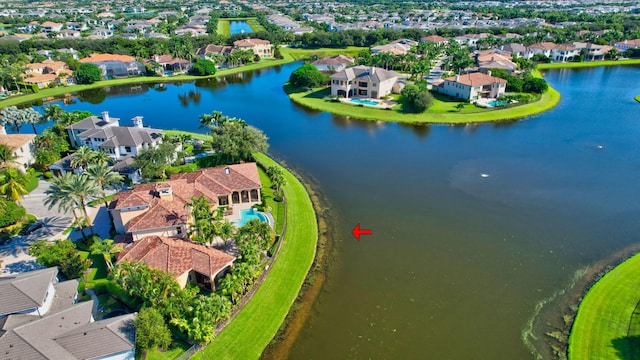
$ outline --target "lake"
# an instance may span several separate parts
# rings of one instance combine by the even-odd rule
[[[263,129],[270,139],[272,153],[319,183],[338,221],[335,228],[337,254],[307,324],[290,351],[290,359],[520,359],[535,358],[522,340],[522,332],[540,302],[566,287],[577,271],[640,239],[640,140],[640,105],[632,98],[640,92],[640,67],[605,67],[548,71],[546,78],[563,96],[558,108],[518,122],[459,126],[415,126],[354,120],[306,109],[291,102],[281,88],[298,64],[289,65],[216,79],[181,84],[114,87],[82,93],[65,110],[83,109],[97,114],[106,109],[124,125],[135,115],[144,115],[144,123],[152,127],[198,131],[198,115],[218,110]],[[357,241],[349,233],[357,223],[374,232]]]
[[[234,20],[229,22],[230,33],[231,35],[241,33],[249,33],[253,32],[253,30],[245,20]]]

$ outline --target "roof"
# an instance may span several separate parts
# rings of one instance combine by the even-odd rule
[[[535,43],[530,45],[529,47],[535,49],[546,50],[550,50],[555,49],[556,45],[555,43],[547,42],[542,42],[540,43]]]
[[[621,42],[616,43],[616,45],[624,45],[632,47],[640,47],[640,39],[628,39],[630,40],[625,40]]]
[[[94,116],[90,116],[65,128],[66,129],[81,130],[98,129],[103,127],[111,123],[118,122],[120,118],[109,117],[110,122],[107,122],[102,119],[102,117]]]
[[[0,135],[0,143],[5,145],[12,149],[18,149],[26,144],[31,143],[36,136],[35,134],[7,134],[3,135]]]
[[[133,322],[135,315],[131,314],[100,321],[92,322],[92,315],[93,301],[79,303],[43,317],[32,316],[28,318],[24,316],[18,319],[7,320],[3,328],[7,331],[0,336],[0,351],[6,359],[27,359],[32,360],[47,359],[58,360],[93,359],[135,349],[135,333]]]
[[[187,223],[188,217],[188,209],[185,205],[189,203],[192,197],[204,196],[208,201],[218,204],[218,196],[227,196],[236,191],[255,189],[262,187],[255,162],[241,164],[201,169],[195,172],[174,174],[169,181],[137,185],[131,190],[123,191],[115,195],[109,206],[110,209],[124,209],[138,207],[142,209],[148,207],[148,210],[131,219],[124,227],[129,232],[179,226]],[[171,198],[161,199],[159,189],[171,187]]]
[[[225,46],[219,45],[209,44],[196,50],[196,55],[205,55],[208,53],[216,54],[220,54],[226,56],[235,52],[236,52],[236,49],[230,46]]]
[[[62,24],[49,21],[46,21],[41,24],[42,27],[55,27],[62,26]]]
[[[111,61],[130,62],[135,61],[135,58],[126,55],[108,54],[97,54],[95,53],[90,56],[79,60],[82,63],[87,63],[102,62]]]
[[[428,36],[421,38],[422,41],[427,42],[434,42],[438,43],[443,42],[447,42],[448,40],[447,38],[437,35],[430,35],[432,36]]]
[[[354,62],[354,58],[344,55],[338,55],[334,56],[327,56],[319,59],[313,62],[312,65],[344,65],[351,64]]]
[[[345,69],[332,75],[330,79],[343,80],[348,80],[358,79],[364,81],[375,81],[379,82],[394,78],[398,76],[397,72],[385,70],[381,68],[375,67],[370,67],[362,65]]]
[[[478,86],[496,83],[507,83],[507,80],[492,76],[479,72],[465,74],[446,78],[445,80],[459,83],[468,86]],[[458,79],[455,78],[458,77]]]
[[[97,146],[102,147],[107,147],[114,148],[118,146],[138,146],[144,143],[151,144],[157,141],[162,136],[162,130],[150,128],[142,128],[122,126],[111,126],[107,127],[93,129],[89,129],[77,135],[83,138],[105,138],[107,140]]]
[[[500,60],[496,60],[498,61],[487,61],[480,63],[480,64],[479,68],[486,69],[491,69],[495,68],[498,69],[502,69],[512,71],[517,69],[517,64],[514,63],[510,61]]]
[[[146,263],[150,267],[170,272],[173,276],[178,277],[189,271],[194,270],[204,275],[212,277],[231,264],[235,260],[234,256],[210,247],[180,239],[157,236],[148,236],[131,244],[118,254],[118,261],[127,261],[134,262],[141,261]]]
[[[50,82],[55,81],[58,77],[58,75],[50,73],[51,74],[42,74],[30,75],[22,80],[26,83],[32,83],[36,84],[46,82]]]
[[[511,43],[509,44],[505,44],[503,47],[503,51],[507,51],[513,53],[522,53],[526,52],[526,48],[524,45],[517,43]]]
[[[58,269],[55,267],[18,274],[14,276],[0,278],[0,294],[2,294],[2,300],[0,303],[0,315],[7,315],[37,308],[43,305],[50,286],[56,279]]]
[[[253,47],[257,45],[271,45],[270,41],[261,39],[253,38],[246,38],[248,39],[243,39],[235,41],[234,42],[234,46],[239,47]]]

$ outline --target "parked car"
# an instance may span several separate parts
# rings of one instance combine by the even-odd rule
[[[26,228],[21,231],[21,234],[24,235],[29,235],[35,231],[39,229],[44,227],[44,222],[41,220],[37,220],[37,221],[33,223]]]

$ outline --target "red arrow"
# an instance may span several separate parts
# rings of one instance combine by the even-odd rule
[[[361,235],[370,235],[372,234],[372,230],[368,229],[360,229],[360,224],[358,223],[352,231],[353,236],[359,241]]]

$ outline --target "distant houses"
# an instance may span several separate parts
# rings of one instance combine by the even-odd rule
[[[398,78],[398,74],[395,72],[376,67],[371,67],[362,65],[345,69],[332,75],[331,78],[331,96],[351,97],[380,98],[391,93]]]
[[[68,67],[66,63],[61,61],[45,60],[43,62],[27,64],[25,73],[24,73],[23,78],[25,83],[36,84],[40,88],[44,88],[49,86],[53,83],[70,85],[74,83],[74,79],[71,76],[72,72]]]
[[[383,53],[389,53],[397,55],[407,54],[411,48],[417,44],[417,42],[409,39],[399,39],[387,44],[371,47],[370,51],[372,55]]]
[[[622,52],[624,52],[630,49],[640,49],[640,39],[628,39],[630,40],[625,40],[617,43],[615,44],[615,48],[616,48]]]

